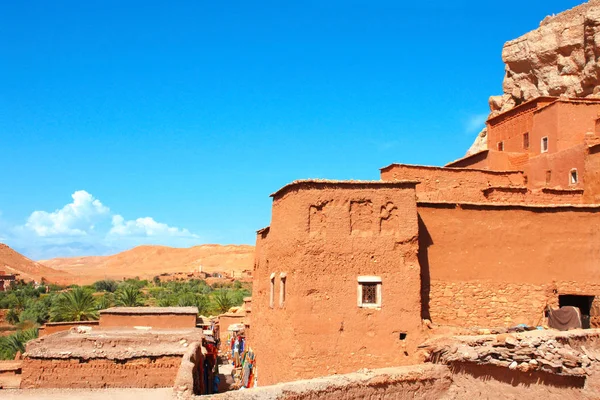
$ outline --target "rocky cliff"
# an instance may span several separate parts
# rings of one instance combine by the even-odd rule
[[[541,22],[539,28],[505,44],[502,53],[506,71],[503,83],[503,95],[489,97],[490,117],[506,111],[524,102],[540,96],[564,96],[573,98],[600,97],[600,0],[592,0],[554,16],[548,16]],[[467,154],[471,154],[487,148],[486,133],[484,129],[479,135]]]

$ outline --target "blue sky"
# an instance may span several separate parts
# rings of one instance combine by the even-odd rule
[[[469,1],[424,1],[407,4],[402,1],[169,1],[40,1],[4,2],[0,5],[0,214],[0,240],[33,258],[111,253],[144,243],[184,246],[206,243],[254,243],[254,231],[270,223],[271,193],[291,180],[305,178],[378,179],[378,169],[393,162],[442,165],[465,154],[488,113],[487,98],[500,93],[503,76],[502,44],[535,28],[545,16],[578,5],[577,1],[534,1],[517,3]]]

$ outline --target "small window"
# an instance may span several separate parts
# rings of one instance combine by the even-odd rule
[[[279,307],[283,309],[285,302],[286,281],[287,275],[286,273],[281,273],[280,276],[280,290]]]
[[[527,132],[523,134],[523,149],[527,150],[527,148],[528,150],[530,145],[529,140],[529,133]]]
[[[574,185],[578,183],[578,174],[577,169],[572,169],[570,172],[570,177],[569,175],[570,180],[569,181],[571,185]]]
[[[548,150],[548,137],[543,137],[541,140],[541,152],[547,152]]]
[[[272,273],[270,277],[270,308],[274,308],[274,300],[275,282],[275,273]]]
[[[358,306],[362,308],[381,308],[381,278],[374,276],[359,276],[358,279]]]
[[[552,175],[551,170],[547,170],[546,173],[546,184],[549,184],[551,181]]]
[[[497,143],[497,150],[500,151],[504,151],[504,143],[502,141]]]

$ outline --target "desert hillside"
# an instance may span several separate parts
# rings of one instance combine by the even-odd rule
[[[65,258],[58,258],[40,261],[40,263],[57,270],[66,272],[75,277],[79,283],[91,283],[104,278],[117,279],[136,277],[144,279],[150,279],[162,273],[186,272],[197,271],[201,265],[203,272],[213,272],[217,271],[230,273],[234,271],[252,270],[254,258],[254,247],[247,245],[201,245],[189,248],[175,248],[163,246],[140,246],[114,255]]]
[[[38,262],[32,260],[15,251],[7,245],[0,243],[0,271],[4,271],[8,273],[18,274],[18,279],[31,280],[39,282],[44,278],[49,281],[59,283],[71,283],[72,279],[71,275],[63,271],[58,271],[48,267]]]

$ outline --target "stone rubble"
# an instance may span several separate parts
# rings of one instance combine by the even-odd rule
[[[460,362],[482,365],[492,365],[522,372],[526,372],[538,370],[558,375],[584,377],[591,374],[591,366],[600,359],[600,353],[588,350],[585,346],[581,345],[578,350],[566,342],[550,335],[542,336],[523,336],[516,334],[502,334],[496,336],[492,335],[465,337],[455,337],[455,341],[446,339],[423,345],[429,352],[428,361],[436,363],[449,364]]]

